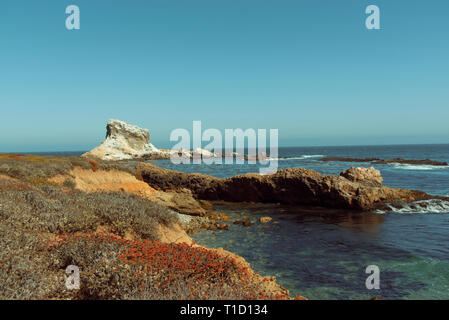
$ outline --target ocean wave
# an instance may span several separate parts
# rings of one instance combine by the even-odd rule
[[[391,164],[395,169],[408,170],[437,170],[448,169],[449,167],[449,166],[445,166],[425,165],[419,165],[405,164],[395,163],[391,163]]]
[[[302,156],[294,157],[276,158],[270,158],[267,160],[272,161],[278,161],[295,160],[302,160],[307,159],[318,158],[325,157],[325,155],[300,155]]]
[[[399,206],[395,205],[387,204],[385,209],[379,209],[374,212],[381,214],[392,212],[397,213],[449,213],[449,201],[442,200],[436,199],[431,200],[426,200],[418,201],[410,203],[404,203]]]

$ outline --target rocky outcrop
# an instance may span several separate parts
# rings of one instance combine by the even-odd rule
[[[344,177],[349,180],[354,182],[358,182],[369,186],[378,187],[382,187],[383,179],[381,175],[379,170],[377,170],[372,167],[368,168],[360,167],[353,167],[341,173],[340,172],[340,176]]]
[[[151,197],[151,201],[167,207],[179,213],[194,216],[204,216],[208,215],[208,212],[212,210],[204,206],[201,201],[196,200],[192,195],[192,193],[189,189],[185,189],[180,192],[164,192],[158,191]]]
[[[123,121],[112,119],[108,121],[106,128],[106,139],[97,147],[88,152],[84,153],[81,157],[90,158],[95,158],[103,160],[129,160],[133,159],[148,160],[153,160],[170,159],[173,155],[177,158],[189,159],[222,158],[232,157],[233,158],[241,158],[245,160],[259,160],[269,158],[265,153],[254,156],[241,155],[235,152],[228,153],[214,152],[201,148],[197,148],[193,150],[187,150],[183,149],[177,150],[158,149],[154,145],[150,143],[150,135],[149,131]]]
[[[116,119],[108,120],[106,138],[99,146],[82,155],[82,157],[92,157],[104,160],[121,160],[145,158],[169,158],[169,153],[160,150],[150,143],[150,135],[148,130],[139,127]]]
[[[325,161],[330,162],[328,161],[341,162],[368,162],[374,164],[385,164],[396,163],[401,164],[422,165],[446,166],[449,164],[447,162],[437,161],[428,159],[420,160],[409,160],[401,158],[384,159],[374,158],[355,158],[333,157],[329,157],[325,158],[322,158],[318,161]]]
[[[185,173],[161,168],[148,163],[138,163],[137,168],[139,176],[152,187],[161,190],[179,190],[185,188],[190,189],[197,199],[230,201],[235,202],[262,202],[321,206],[333,208],[338,208],[362,210],[370,210],[381,206],[386,203],[392,203],[397,201],[410,202],[419,200],[440,199],[449,200],[449,198],[432,196],[420,191],[403,189],[394,189],[381,186],[381,177],[371,170],[353,169],[344,174],[350,178],[334,175],[322,175],[315,171],[301,168],[287,169],[280,170],[271,175],[262,175],[250,173],[229,178],[218,178],[208,175],[196,173]]]

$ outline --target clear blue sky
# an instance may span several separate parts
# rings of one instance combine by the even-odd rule
[[[169,133],[176,128],[191,128],[193,120],[201,120],[205,128],[279,128],[280,145],[331,145],[409,143],[448,143],[449,136],[449,1],[315,0],[300,1],[270,0],[119,0],[47,0],[41,1],[1,0],[0,9],[0,152],[82,150],[93,148],[104,139],[106,122],[110,118],[117,118],[150,129],[153,144],[169,147]],[[71,4],[77,4],[81,11],[81,30],[69,31],[65,29],[65,7]],[[381,30],[374,31],[365,29],[365,7],[371,4],[379,5],[381,12]]]

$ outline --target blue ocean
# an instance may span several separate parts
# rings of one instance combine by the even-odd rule
[[[230,223],[228,231],[208,231],[192,235],[200,244],[216,248],[221,247],[242,256],[264,275],[274,275],[279,283],[288,288],[293,295],[301,295],[311,299],[369,299],[375,297],[387,299],[449,299],[449,204],[439,201],[426,206],[406,206],[388,211],[362,213],[322,208],[253,204],[235,204],[227,206],[217,206],[217,210],[225,213],[232,219],[240,219],[243,215],[255,223],[250,228]],[[449,145],[397,145],[389,146],[305,147],[279,148],[278,168],[290,168],[301,167],[315,170],[323,174],[337,174],[353,166],[372,166],[368,163],[322,162],[318,160],[323,157],[429,159],[449,162]],[[434,195],[449,195],[449,166],[444,166],[393,164],[374,165],[382,174],[385,186],[421,190]],[[227,177],[248,172],[259,172],[258,165],[243,164],[239,165],[208,165],[202,164],[174,165],[168,160],[151,161],[157,165],[186,172],[199,172],[221,177]],[[367,276],[366,267],[370,265],[377,265],[380,271],[380,289],[367,289],[365,283]],[[257,223],[260,216],[270,216],[277,224],[264,225]]]

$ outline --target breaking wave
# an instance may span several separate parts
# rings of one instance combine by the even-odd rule
[[[273,161],[278,161],[295,160],[300,160],[309,159],[325,157],[325,155],[300,155],[302,156],[294,157],[276,158],[271,158],[268,160]]]
[[[436,199],[426,200],[418,201],[410,203],[404,203],[398,206],[398,205],[387,204],[385,208],[374,211],[381,214],[392,212],[399,213],[449,213],[449,201],[442,200]]]
[[[417,165],[407,164],[393,163],[391,164],[395,169],[410,170],[437,170],[448,169],[449,167],[449,166],[445,166],[425,165]]]

